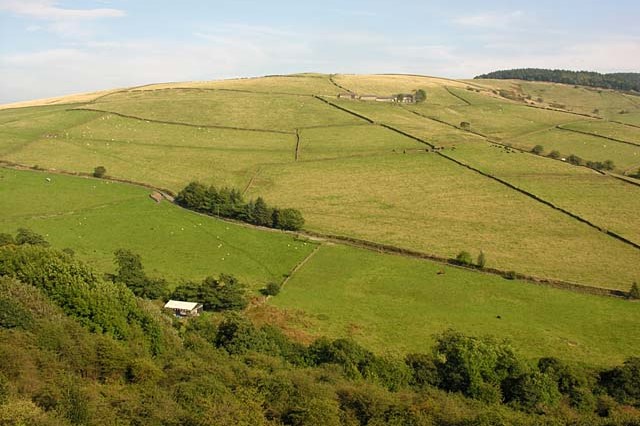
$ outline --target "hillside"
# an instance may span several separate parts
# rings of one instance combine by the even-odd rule
[[[631,96],[608,90],[594,97],[588,90],[568,86],[481,80],[466,82],[419,76],[385,75],[371,76],[305,74],[209,82],[158,84],[57,100],[58,104],[0,110],[0,160],[40,168],[89,173],[98,165],[106,167],[108,175],[178,191],[191,180],[239,188],[249,199],[262,195],[276,204],[299,208],[304,214],[308,231],[360,238],[450,259],[463,250],[486,253],[491,268],[625,291],[640,274],[638,220],[639,187],[621,175],[633,175],[640,167],[640,134],[632,118],[640,114],[640,104]],[[425,89],[427,100],[416,105],[336,99],[339,92],[385,96]],[[596,171],[584,165],[601,168],[609,160],[613,170]],[[529,153],[536,145],[542,145],[542,156]]]
[[[640,416],[639,311],[632,283],[640,281],[640,99],[626,93],[559,84],[495,79],[458,80],[412,75],[298,74],[218,81],[153,84],[0,107],[0,356],[8,362],[0,363],[0,424],[387,425],[633,425]],[[170,299],[204,302],[204,315],[181,320],[161,307]],[[299,210],[304,217],[303,227],[276,229],[284,210]],[[411,102],[421,89],[426,100]]]

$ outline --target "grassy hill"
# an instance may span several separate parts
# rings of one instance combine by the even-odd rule
[[[263,195],[275,204],[299,208],[305,214],[308,230],[362,238],[450,258],[462,250],[486,252],[491,266],[543,277],[626,290],[640,275],[637,203],[640,186],[617,179],[616,174],[632,174],[640,168],[640,146],[637,128],[618,120],[640,114],[640,101],[632,95],[552,84],[491,80],[457,81],[431,77],[392,75],[340,75],[302,74],[226,81],[157,84],[55,100],[56,104],[0,110],[0,160],[49,169],[90,172],[98,165],[105,166],[109,175],[179,191],[190,180],[237,187],[249,197]],[[424,89],[428,96],[424,103],[404,105],[336,99],[340,91],[385,96]],[[572,155],[594,162],[614,161],[614,171],[603,173],[526,153],[537,145],[543,145],[544,155],[557,149],[563,159]]]
[[[207,275],[232,274],[251,286],[255,298],[268,281],[282,282],[290,276],[279,295],[268,300],[267,304],[255,303],[249,314],[259,322],[275,323],[306,343],[316,336],[351,337],[377,353],[401,356],[409,352],[427,352],[432,348],[434,335],[450,328],[474,335],[495,335],[509,339],[525,357],[556,356],[566,360],[585,361],[595,365],[613,365],[634,354],[640,340],[636,325],[640,318],[637,304],[620,299],[576,293],[418,259],[376,252],[316,239],[311,241],[288,234],[238,225],[188,211],[164,201],[157,204],[149,197],[150,189],[104,180],[2,168],[0,174],[0,232],[14,232],[17,227],[27,226],[42,234],[57,248],[71,247],[78,257],[103,272],[114,272],[113,253],[117,248],[126,248],[140,254],[147,271],[151,276],[166,277],[172,287],[186,280],[200,280]],[[613,339],[608,330],[617,330]]]

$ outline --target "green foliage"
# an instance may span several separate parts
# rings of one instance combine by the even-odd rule
[[[556,383],[550,375],[536,371],[531,371],[514,378],[508,378],[502,385],[505,401],[514,403],[526,411],[543,411],[545,407],[550,407],[557,404],[560,398],[560,394]]]
[[[481,250],[478,256],[476,264],[479,268],[484,268],[486,265],[486,256],[482,250]]]
[[[97,178],[103,178],[106,174],[107,170],[106,169],[104,166],[99,166],[95,167],[93,172],[93,176]]]
[[[125,284],[136,296],[148,299],[160,299],[165,297],[168,291],[165,279],[153,279],[146,276],[140,256],[129,250],[123,249],[118,249],[115,253],[116,274],[113,281]]]
[[[640,357],[631,357],[625,361],[623,366],[616,367],[612,369],[604,371],[600,374],[599,383],[606,391],[610,395],[619,403],[633,405],[640,407]]]
[[[15,238],[15,242],[19,245],[28,244],[33,245],[37,245],[45,247],[49,246],[49,244],[43,236],[29,229],[25,228],[19,228]]]
[[[547,156],[552,159],[560,159],[561,157],[561,155],[559,151],[557,150],[552,150]]]
[[[447,391],[460,392],[467,396],[474,398],[480,398],[488,402],[497,402],[501,400],[500,389],[501,384],[508,378],[517,377],[524,369],[522,362],[517,356],[509,344],[486,338],[469,337],[453,331],[448,331],[438,336],[434,352],[436,369],[438,373],[440,386]]]
[[[264,290],[264,294],[268,296],[275,296],[279,293],[281,289],[281,285],[279,283],[273,282],[269,282],[266,286]]]
[[[542,69],[532,68],[523,69],[501,70],[477,76],[476,79],[515,79],[531,81],[541,81],[568,84],[623,90],[631,90],[640,91],[640,73],[616,73],[602,74],[597,72]]]
[[[205,310],[209,311],[240,310],[244,309],[248,304],[248,300],[246,294],[246,287],[233,276],[226,274],[221,274],[218,278],[212,277],[207,277],[200,283],[189,282],[178,286],[171,295],[171,298],[175,300],[191,301],[202,303]]]
[[[427,387],[435,387],[439,385],[439,376],[434,357],[427,354],[413,353],[407,355],[405,358],[405,362],[412,372],[412,377],[411,384],[420,388]]]
[[[14,244],[16,243],[14,238],[12,234],[6,233],[0,233],[0,246],[11,245],[9,244]]]
[[[421,103],[425,101],[427,97],[427,95],[424,89],[417,89],[415,93],[415,102],[417,103]]]
[[[33,319],[28,310],[19,305],[15,301],[2,297],[0,294],[0,328],[4,328],[8,329],[13,328],[17,328],[28,329],[33,324]]]
[[[544,148],[542,145],[538,144],[539,145],[535,145],[531,150],[531,152],[537,155],[542,155],[544,152]]]
[[[634,282],[630,288],[629,292],[628,293],[628,298],[634,300],[640,300],[640,289],[638,285],[638,283]]]
[[[466,121],[462,121],[461,123],[460,121],[459,127],[464,130],[470,130],[471,126],[471,124],[470,123]]]
[[[461,264],[459,265],[469,266],[473,264],[473,259],[470,253],[466,251],[462,251],[460,252],[459,252],[455,259],[456,263]]]
[[[304,218],[299,210],[290,208],[280,209],[269,207],[263,198],[259,197],[254,201],[244,202],[241,192],[237,189],[224,187],[219,189],[213,186],[207,187],[199,182],[191,182],[184,189],[180,191],[175,199],[176,203],[186,208],[212,215],[231,218],[244,221],[255,225],[293,231],[300,230],[304,224]]]

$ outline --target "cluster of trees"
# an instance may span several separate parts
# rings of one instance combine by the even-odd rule
[[[404,359],[378,355],[350,339],[319,338],[308,346],[293,340],[271,325],[256,326],[245,314],[234,312],[211,313],[185,321],[169,321],[156,304],[137,297],[120,282],[103,281],[96,273],[69,254],[46,247],[28,244],[7,244],[0,247],[0,391],[0,424],[77,425],[102,424],[233,425],[423,425],[428,426],[568,424],[606,426],[631,425],[640,422],[640,358],[630,358],[622,365],[604,369],[568,364],[552,357],[532,362],[518,355],[508,342],[468,336],[450,330],[437,336],[433,352],[408,354]],[[186,284],[179,291],[200,296],[211,288],[239,286],[235,280],[222,275],[207,285]]]
[[[481,269],[486,266],[486,256],[482,250],[481,250],[477,257],[475,264],[471,255],[468,251],[463,251],[459,252],[453,262],[460,265],[464,266],[473,267],[477,267]]]
[[[527,68],[523,69],[501,70],[477,76],[476,79],[516,79],[530,81],[538,81],[560,83],[629,91],[636,91],[640,92],[640,73],[615,73],[603,74],[595,72],[579,71]]]
[[[175,200],[180,206],[207,214],[235,219],[256,225],[279,229],[296,231],[301,229],[304,224],[304,218],[299,210],[291,208],[280,209],[268,206],[262,197],[245,202],[240,191],[234,188],[217,188],[213,186],[208,187],[198,182],[191,182],[184,189],[180,191]]]
[[[604,162],[598,161],[585,160],[578,156],[573,154],[572,154],[565,158],[565,161],[575,165],[584,166],[594,169],[599,170],[605,170],[610,171],[615,169],[615,163],[611,160],[605,160]],[[531,152],[537,155],[543,155],[545,150],[542,145],[535,145],[531,150]],[[561,159],[562,157],[561,153],[557,150],[553,150],[547,154],[547,157],[554,159]]]

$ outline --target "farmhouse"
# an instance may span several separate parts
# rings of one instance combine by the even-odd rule
[[[353,93],[339,93],[337,96],[338,99],[357,100],[358,98],[357,94]]]
[[[172,310],[176,316],[181,317],[194,317],[198,316],[202,313],[203,309],[203,305],[195,302],[190,302],[170,300],[164,305],[164,309]]]
[[[375,101],[380,102],[396,102],[396,98],[391,96],[378,96],[380,97],[376,97]]]
[[[412,94],[399,94],[397,97],[398,102],[405,103],[414,103],[415,101],[415,96]]]

